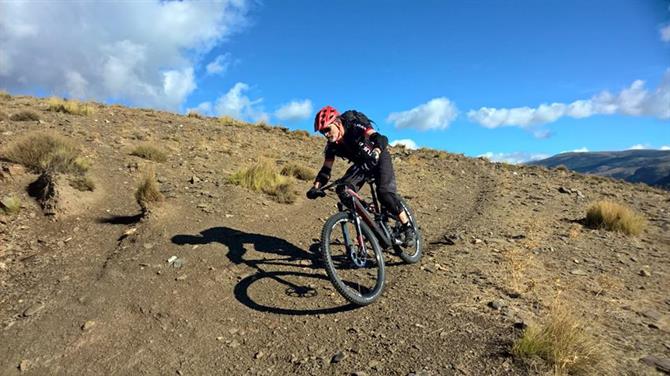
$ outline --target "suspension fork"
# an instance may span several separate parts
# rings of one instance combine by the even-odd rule
[[[358,244],[359,248],[359,252],[362,252],[362,254],[366,254],[366,248],[365,243],[363,239],[361,226],[360,223],[360,217],[355,211],[351,211],[350,214],[353,220],[356,232],[356,236],[355,239]],[[354,242],[352,236],[346,223],[341,223],[345,245],[348,253],[353,255],[356,250]],[[343,208],[343,205],[338,203],[338,207],[342,212]],[[352,196],[352,207],[353,205],[353,198]]]

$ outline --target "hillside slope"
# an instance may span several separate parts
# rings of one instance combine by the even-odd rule
[[[400,190],[417,213],[427,247],[420,265],[404,265],[391,253],[387,258],[387,287],[380,301],[365,308],[351,308],[334,290],[319,262],[317,243],[323,221],[336,210],[334,197],[309,201],[300,196],[294,204],[280,204],[261,194],[227,183],[227,176],[263,157],[319,169],[324,139],[282,129],[250,125],[225,125],[215,119],[200,119],[156,111],[97,105],[92,115],[80,116],[47,111],[43,100],[26,97],[0,99],[0,112],[10,116],[28,109],[39,115],[41,121],[0,121],[0,150],[30,131],[51,130],[74,140],[92,161],[91,174],[97,188],[92,193],[63,189],[62,210],[56,217],[46,217],[25,189],[37,176],[4,161],[0,195],[16,194],[23,204],[18,216],[0,216],[0,374],[300,374],[347,374],[510,375],[539,374],[549,369],[540,363],[531,366],[510,355],[511,343],[522,334],[513,324],[540,321],[557,298],[569,304],[588,325],[591,333],[608,345],[599,350],[611,356],[617,374],[654,374],[654,368],[638,361],[649,354],[668,359],[670,244],[670,192],[608,179],[534,167],[504,165],[431,150],[392,150]],[[639,238],[583,227],[580,223],[589,201],[611,199],[641,211],[651,224]],[[137,182],[147,169],[154,169],[167,200],[146,220],[137,222],[139,209],[133,197]],[[168,151],[167,162],[157,163],[129,155],[134,146],[148,142]],[[178,269],[166,263],[174,255],[184,261]],[[334,175],[342,174],[347,164],[337,160]],[[297,183],[301,192],[308,190],[309,182]]]
[[[562,165],[577,172],[593,174],[621,179],[635,183],[639,182],[654,186],[670,189],[670,150],[628,150],[613,152],[573,152],[559,154],[542,160],[530,162],[529,164],[552,168]]]

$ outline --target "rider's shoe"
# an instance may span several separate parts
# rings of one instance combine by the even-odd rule
[[[414,230],[411,225],[408,223],[403,225],[402,232],[402,240],[403,246],[408,247],[414,247],[416,242],[416,234]]]

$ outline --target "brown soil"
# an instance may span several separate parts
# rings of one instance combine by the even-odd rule
[[[271,374],[496,375],[539,374],[549,369],[540,362],[528,363],[511,356],[511,343],[522,334],[513,324],[518,321],[533,322],[541,318],[558,295],[574,309],[595,335],[607,344],[601,349],[612,356],[617,374],[654,374],[654,369],[638,361],[647,354],[667,359],[670,354],[670,260],[670,193],[640,185],[536,167],[513,166],[429,150],[392,149],[400,190],[417,214],[427,244],[421,264],[403,265],[395,255],[387,255],[387,288],[379,301],[365,308],[351,308],[334,290],[318,260],[316,243],[324,220],[336,210],[334,197],[311,201],[302,196],[292,205],[275,203],[270,197],[227,183],[227,176],[262,157],[319,168],[324,140],[276,128],[222,125],[216,121],[147,110],[98,105],[93,116],[79,116],[45,111],[46,102],[25,96],[0,101],[0,112],[12,114],[28,109],[39,113],[40,121],[0,121],[0,149],[28,131],[52,129],[76,141],[93,163],[91,174],[98,188],[92,193],[63,188],[61,209],[57,216],[44,216],[38,204],[26,194],[26,187],[38,177],[5,162],[0,180],[0,195],[17,194],[24,205],[18,216],[0,216],[0,374],[183,374]],[[581,226],[589,202],[604,198],[623,203],[644,214],[649,221],[649,228],[637,238]],[[143,221],[133,195],[144,170],[154,167],[166,200]],[[128,155],[134,146],[148,142],[167,150],[168,160],[159,164]],[[167,265],[172,255],[184,261],[180,269]],[[338,160],[334,175],[343,172],[347,164]],[[499,299],[505,307],[493,310],[488,304]],[[306,192],[310,183],[301,182],[298,189]]]

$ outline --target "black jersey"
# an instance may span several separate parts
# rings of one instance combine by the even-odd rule
[[[372,151],[373,147],[372,143],[365,137],[373,132],[373,127],[358,123],[352,124],[344,124],[345,132],[343,138],[338,142],[327,142],[324,152],[326,160],[333,160],[336,156],[341,157],[356,164],[360,164],[366,161],[366,159]]]

